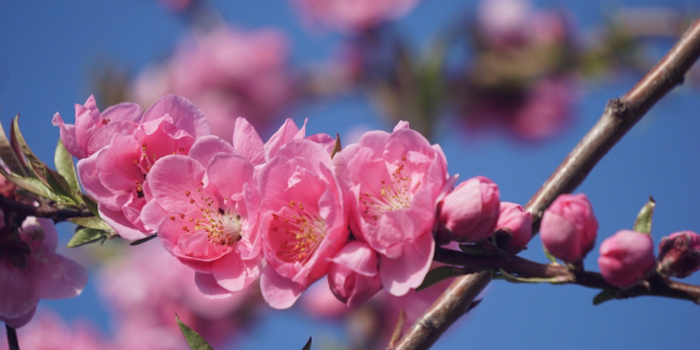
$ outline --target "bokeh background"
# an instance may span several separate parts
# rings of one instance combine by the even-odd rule
[[[529,39],[493,36],[478,46],[474,28],[487,22],[483,2],[450,0],[423,0],[399,19],[383,26],[377,40],[400,40],[414,57],[429,57],[437,42],[449,42],[443,73],[447,78],[439,95],[453,102],[446,107],[416,115],[395,106],[413,107],[395,85],[376,89],[398,64],[382,43],[371,46],[363,35],[308,21],[290,0],[235,1],[211,0],[195,11],[155,0],[92,1],[82,0],[55,2],[29,0],[0,2],[0,119],[5,127],[17,112],[26,140],[40,157],[50,163],[59,134],[50,119],[58,111],[68,123],[73,120],[73,105],[95,94],[102,108],[120,100],[138,97],[133,86],[143,77],[144,70],[168,64],[184,38],[220,20],[247,33],[274,29],[286,36],[287,66],[293,68],[290,102],[260,118],[259,129],[268,137],[286,116],[300,123],[308,117],[308,132],[339,133],[345,143],[372,129],[391,130],[397,118],[415,120],[446,151],[450,171],[463,179],[484,174],[500,185],[501,199],[524,204],[600,116],[607,100],[624,94],[641,76],[644,69],[671,47],[677,28],[700,13],[697,1],[531,1],[529,14],[556,13],[560,26],[550,26],[524,20],[521,30],[539,29],[548,39],[597,54],[536,69],[535,74],[517,70],[550,59],[541,51],[512,54],[508,45],[526,46]],[[646,297],[592,305],[596,291],[576,286],[513,284],[495,280],[483,294],[483,302],[446,333],[433,349],[556,349],[630,349],[697,348],[698,306],[686,301]],[[653,230],[654,241],[679,230],[700,231],[700,153],[700,88],[693,77],[665,98],[601,161],[578,191],[588,194],[600,224],[597,244],[620,229],[631,228],[637,212],[651,194],[657,202]],[[89,266],[91,279],[82,295],[74,299],[40,302],[37,326],[18,330],[20,338],[46,336],[48,344],[60,342],[50,331],[69,335],[83,328],[113,344],[129,344],[122,340],[155,338],[168,349],[187,348],[183,339],[172,340],[167,332],[142,336],[145,327],[120,325],[115,313],[121,300],[100,287],[120,272],[104,269],[126,251],[118,241],[61,251]],[[299,304],[290,310],[273,310],[254,298],[230,303],[261,304],[231,329],[235,339],[223,341],[222,349],[300,349],[311,335],[315,349],[347,349],[363,324],[391,327],[395,320],[373,320],[355,316],[350,332],[343,321],[349,317],[317,317]],[[544,87],[543,105],[537,105],[532,113],[567,116],[549,131],[535,136],[506,122],[489,120],[489,115],[506,114],[523,107],[500,88],[538,89],[532,81],[544,76],[567,77],[567,84]],[[143,272],[142,281],[179,269],[149,260],[132,268]],[[128,296],[141,280],[129,274],[111,291]],[[622,24],[639,32],[639,37],[616,37],[601,35]],[[536,237],[522,256],[544,262],[540,241]],[[491,99],[514,107],[505,111],[491,106],[480,108],[472,102]],[[479,66],[492,55],[506,55],[505,67]],[[530,77],[513,85],[498,80],[499,73]],[[585,261],[588,270],[597,270],[598,245]],[[61,223],[58,236],[66,243],[75,227]],[[276,103],[265,89],[262,105]],[[156,241],[127,250],[147,251]],[[119,347],[134,350],[147,342]],[[700,275],[686,281],[700,284]],[[491,86],[488,73],[497,77]]]

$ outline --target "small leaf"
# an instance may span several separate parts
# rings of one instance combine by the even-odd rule
[[[35,177],[28,165],[25,158],[21,155],[23,154],[21,145],[20,144],[20,138],[22,142],[24,140],[21,134],[17,135],[20,128],[15,129],[15,122],[20,117],[18,113],[11,123],[10,132],[10,144],[13,151],[25,172],[24,176]]]
[[[77,230],[67,245],[68,248],[73,248],[101,240],[107,239],[109,236],[109,232],[84,227]]]
[[[90,212],[94,215],[98,217],[100,216],[97,203],[93,198],[88,195],[83,193],[81,196],[82,201],[83,201]]]
[[[341,145],[341,141],[338,133],[336,133],[336,141],[333,149],[331,153],[331,158],[333,158],[337,153],[341,151],[342,147]]]
[[[553,284],[560,283],[564,283],[556,277],[548,278],[528,278],[515,276],[511,274],[500,268],[500,272],[503,279],[509,282],[516,283],[549,283]]]
[[[478,244],[461,244],[459,246],[462,251],[467,254],[477,256],[491,256],[494,255],[482,246]]]
[[[307,342],[302,349],[303,350],[311,350],[312,341],[312,337],[309,337],[308,341]]]
[[[179,327],[189,346],[191,350],[214,350],[206,341],[202,336],[182,322],[176,314],[176,319]]]
[[[10,181],[21,188],[40,196],[59,202],[64,202],[65,198],[60,196],[52,191],[48,186],[38,179],[33,177],[25,177],[14,174],[9,173],[8,174],[4,168],[0,167],[0,173],[4,176]]]
[[[142,238],[129,243],[130,246],[136,246],[147,242],[151,240],[156,237],[157,237],[157,234],[153,234],[153,235]]]
[[[11,171],[18,174],[22,176],[27,176],[28,174],[26,170],[20,161],[18,156],[13,149],[9,139],[8,139],[3,127],[0,124],[0,157]]]
[[[59,138],[58,144],[56,148],[54,160],[56,168],[58,172],[66,181],[70,188],[73,193],[80,193],[80,188],[78,178],[76,173],[74,161],[72,156],[67,150]]]
[[[67,219],[71,222],[75,224],[80,226],[98,230],[109,231],[113,231],[113,229],[104,221],[99,217],[92,216],[94,217],[78,217]]]
[[[543,246],[543,250],[544,254],[548,260],[549,260],[553,263],[557,263],[556,257],[555,257],[548,251],[546,247]]]
[[[394,349],[397,344],[402,336],[403,330],[406,324],[407,320],[405,310],[401,308],[398,318],[397,323],[389,343],[388,349]]]
[[[594,297],[593,301],[593,305],[598,305],[602,304],[602,303],[616,298],[616,297],[615,293],[609,290],[603,290]]]
[[[421,285],[416,288],[416,291],[419,291],[429,287],[439,282],[453,277],[460,276],[464,274],[464,269],[452,266],[441,266],[436,268],[429,271]]]
[[[643,206],[638,215],[633,228],[634,231],[647,234],[651,234],[653,212],[655,207],[655,203],[654,198],[650,197],[648,202]]]

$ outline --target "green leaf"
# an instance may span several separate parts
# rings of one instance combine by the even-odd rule
[[[549,260],[553,263],[557,263],[556,257],[555,257],[548,251],[546,247],[543,246],[543,250],[544,254],[548,260]]]
[[[333,158],[337,153],[341,151],[342,147],[341,145],[341,141],[338,133],[336,133],[336,141],[333,149],[331,153],[331,158]]]
[[[616,298],[616,297],[615,293],[609,290],[603,290],[594,297],[593,301],[593,305],[597,305],[602,304],[602,303]]]
[[[94,216],[92,217],[78,217],[67,219],[71,222],[75,224],[80,226],[98,230],[109,231],[113,231],[113,229],[104,221],[99,217]]]
[[[553,284],[560,283],[564,283],[556,277],[548,278],[531,278],[521,277],[515,276],[507,272],[501,268],[499,270],[503,279],[509,282],[516,283],[549,283]]]
[[[655,207],[655,203],[654,199],[650,196],[649,200],[643,207],[640,211],[634,224],[633,230],[640,233],[651,234],[653,212]]]
[[[436,268],[429,271],[421,285],[416,288],[416,292],[426,288],[427,288],[439,282],[453,277],[460,276],[464,274],[464,269],[452,266],[441,266]]]
[[[461,244],[459,246],[462,251],[467,254],[477,256],[491,256],[494,255],[482,246],[478,244]]]
[[[191,350],[214,350],[206,341],[202,336],[182,322],[176,314],[176,319],[179,327],[189,346]]]
[[[153,234],[153,235],[133,241],[134,242],[129,243],[130,246],[136,246],[147,242],[157,237],[157,234]]]
[[[20,117],[18,113],[11,123],[10,132],[10,144],[13,151],[25,172],[23,175],[30,177],[34,177],[34,175],[27,163],[25,158],[22,156],[23,154],[18,136],[14,126],[14,122]],[[24,140],[20,133],[19,137],[23,142]],[[17,132],[19,129],[17,127]]]
[[[0,157],[4,162],[10,170],[11,172],[16,173],[22,176],[27,176],[28,174],[26,170],[22,164],[18,156],[15,152],[1,124],[0,125]]]
[[[311,350],[312,341],[312,337],[309,337],[308,341],[307,342],[302,349],[303,350]]]
[[[77,230],[67,245],[68,248],[73,248],[98,241],[107,239],[110,234],[105,231],[84,227]]]
[[[100,216],[97,202],[91,197],[88,195],[83,193],[82,195],[81,193],[81,198],[83,202],[91,213],[99,218]]]
[[[80,193],[80,188],[78,178],[76,173],[75,166],[72,155],[68,152],[61,140],[59,138],[58,144],[56,148],[54,160],[57,172],[66,180],[70,190],[74,193]]]
[[[40,196],[59,202],[65,201],[65,198],[60,196],[54,192],[49,188],[43,182],[36,178],[30,177],[25,177],[14,174],[8,173],[4,168],[0,167],[0,173],[4,176],[10,181],[21,188]]]

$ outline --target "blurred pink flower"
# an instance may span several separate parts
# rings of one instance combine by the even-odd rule
[[[352,33],[361,32],[378,26],[388,21],[402,17],[413,9],[420,0],[293,0],[306,20],[318,23],[343,31]]]
[[[322,279],[316,283],[315,283],[304,292],[300,299],[300,303],[303,311],[304,311],[313,317],[327,319],[336,319],[346,315],[351,309],[344,303],[339,300],[333,293],[329,287],[328,282],[324,279]]]
[[[57,233],[52,221],[48,219],[29,217],[23,223],[19,233],[20,242],[14,242],[9,239],[13,235],[3,223],[0,229],[0,252],[4,252],[0,258],[0,321],[4,322],[11,327],[17,328],[26,324],[33,316],[39,299],[57,299],[70,298],[80,295],[88,279],[86,270],[79,264],[56,253],[57,239]]]
[[[152,231],[142,223],[140,213],[147,200],[144,188],[147,186],[148,174],[156,160],[168,154],[187,154],[197,138],[209,133],[209,127],[200,110],[185,98],[180,96],[169,95],[160,99],[143,114],[142,122],[130,132],[112,136],[105,147],[78,162],[77,167],[80,180],[86,192],[98,201],[101,217],[123,238],[130,240],[144,238]]]
[[[206,33],[189,36],[180,43],[171,59],[162,66],[148,68],[137,79],[131,93],[137,101],[146,105],[152,102],[155,98],[167,93],[173,93],[185,96],[201,108],[211,126],[212,132],[226,140],[230,141],[236,117],[244,117],[260,130],[266,130],[273,119],[282,112],[285,107],[293,98],[292,77],[288,64],[289,56],[286,37],[282,31],[269,29],[247,32],[231,27],[219,26]]]
[[[607,282],[621,288],[627,288],[633,286],[635,283],[644,278],[645,274],[655,266],[655,259],[653,251],[653,242],[650,235],[628,230],[622,230],[602,242],[600,249],[600,255],[598,262],[601,273]]]
[[[408,128],[408,123],[404,121],[398,123],[393,132],[369,131],[356,143],[347,146],[333,158],[338,176],[351,190],[351,197],[347,202],[352,206],[350,222],[350,227],[354,235],[380,254],[380,274],[384,288],[390,293],[399,296],[406,294],[410,289],[418,287],[427,273],[431,263],[435,244],[432,233],[437,203],[440,197],[452,183],[448,183],[447,164],[444,154],[438,145],[432,145],[419,133]]]
[[[310,140],[293,140],[280,148],[276,155],[261,170],[259,180],[262,197],[260,213],[264,255],[267,263],[261,278],[261,288],[264,299],[274,308],[290,308],[304,290],[327,273],[331,259],[342,248],[348,238],[348,211],[345,192],[336,178],[329,153],[323,146]]]
[[[82,321],[74,323],[69,326],[56,314],[48,309],[41,308],[33,322],[27,326],[17,331],[20,349],[43,350],[92,350],[99,349],[101,350],[122,349],[114,347],[100,335],[93,324]],[[0,350],[8,350],[7,342],[0,342]]]
[[[225,290],[234,292],[242,290],[259,277],[260,272],[261,252],[258,230],[258,212],[260,200],[254,166],[242,156],[221,151],[221,140],[212,135],[200,139],[193,145],[189,156],[171,155],[159,159],[149,173],[148,193],[149,201],[143,208],[141,218],[148,227],[158,232],[158,237],[168,251],[185,264],[198,272],[197,283],[206,294],[219,294]]]
[[[444,228],[451,239],[461,242],[475,242],[489,237],[494,233],[499,216],[500,209],[499,190],[497,185],[487,177],[478,176],[461,183],[451,192],[446,195],[442,202],[440,213],[440,223]]]
[[[592,206],[585,194],[562,194],[553,202],[545,212],[542,219],[540,230],[542,243],[553,256],[572,264],[580,262],[594,246],[598,227],[598,223],[593,211]]]
[[[364,303],[377,293],[382,287],[381,281],[378,270],[378,260],[377,253],[372,250],[366,243],[359,241],[352,241],[347,244],[331,259],[332,263],[328,272],[328,278],[330,289],[337,298],[349,307],[356,307]]]

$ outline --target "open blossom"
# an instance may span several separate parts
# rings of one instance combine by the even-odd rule
[[[108,108],[103,113],[98,110],[94,97],[91,95],[83,105],[75,104],[75,125],[65,124],[60,114],[56,113],[52,121],[53,125],[59,127],[61,140],[68,151],[78,159],[86,158],[108,145],[115,134],[131,134],[142,119],[142,111],[139,105],[131,103],[121,103]]]
[[[552,255],[569,263],[579,263],[594,246],[598,228],[598,224],[589,201],[585,194],[562,194],[555,200],[545,212],[542,219],[540,229],[542,242],[546,248]]]
[[[336,255],[348,239],[348,212],[345,193],[334,173],[330,155],[322,145],[310,140],[293,140],[280,148],[276,155],[261,169],[259,181],[262,198],[260,213],[264,256],[267,263],[261,278],[261,288],[263,296],[270,306],[277,308],[289,308],[305,289],[327,273],[330,265],[330,258]]]
[[[443,200],[440,215],[440,223],[447,231],[452,239],[461,242],[475,242],[487,238],[494,233],[499,216],[500,203],[498,186],[488,178],[482,176],[478,176],[461,183],[451,192],[447,194]]]
[[[408,128],[408,123],[400,122],[391,134],[383,131],[369,131],[355,144],[349,145],[335,156],[336,171],[343,182],[350,188],[351,197],[348,201],[352,206],[350,225],[354,235],[380,254],[379,271],[383,286],[389,293],[399,296],[406,294],[410,289],[418,287],[427,273],[433,257],[435,244],[432,233],[437,201],[448,185],[447,164],[444,154],[438,145],[431,146],[427,139],[415,131]]]
[[[113,135],[107,146],[78,162],[77,167],[81,182],[86,192],[98,201],[101,217],[122,237],[129,240],[144,238],[153,230],[144,225],[140,218],[140,213],[147,200],[144,189],[148,180],[148,174],[155,162],[163,156],[173,154],[187,154],[197,138],[209,133],[209,127],[200,110],[182,96],[169,95],[160,99],[144,113],[141,123],[130,133]]]
[[[378,270],[378,260],[377,253],[363,242],[358,241],[354,241],[345,245],[337,255],[331,259],[332,263],[328,273],[329,286],[336,297],[341,301],[347,304],[348,307],[355,307],[361,305],[372,297],[382,288],[381,281]]]
[[[55,253],[58,238],[56,230],[51,220],[28,217],[23,223],[19,233],[20,242],[14,242],[9,239],[13,235],[4,224],[4,220],[0,214],[0,252],[6,252],[0,255],[0,321],[4,322],[11,327],[17,328],[26,324],[33,316],[39,299],[57,299],[70,298],[80,295],[87,281],[87,274],[84,268],[74,261]]]
[[[601,273],[607,282],[621,288],[627,288],[632,286],[638,281],[642,279],[649,270],[653,269],[655,262],[655,258],[653,252],[653,242],[650,235],[628,230],[622,230],[602,242],[600,249],[600,255],[598,262]]]
[[[207,32],[189,36],[179,43],[172,58],[161,67],[152,67],[143,72],[137,79],[131,93],[138,102],[147,105],[153,102],[155,98],[168,93],[172,93],[185,96],[201,108],[212,128],[212,132],[226,140],[230,140],[236,117],[244,117],[261,130],[266,130],[275,117],[280,114],[293,98],[292,82],[293,78],[288,65],[289,59],[287,39],[283,32],[272,29],[248,31],[226,26],[219,26]]]
[[[196,279],[200,288],[207,294],[222,294],[223,290],[240,291],[256,279],[260,273],[260,241],[258,237],[258,211],[260,199],[253,165],[241,155],[222,152],[211,144],[212,135],[199,140],[191,149],[190,156],[168,155],[158,160],[150,171],[147,190],[152,198],[143,208],[142,220],[150,228],[158,232],[158,237],[168,251],[181,261],[199,272]]]
[[[294,0],[299,9],[306,18],[313,22],[319,22],[327,26],[349,32],[361,32],[378,26],[389,20],[398,18],[406,14],[415,7],[419,0],[301,0]]]

